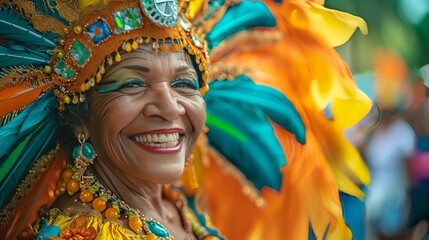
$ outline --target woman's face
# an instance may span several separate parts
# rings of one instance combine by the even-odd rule
[[[92,143],[101,161],[109,167],[118,168],[124,173],[155,183],[169,183],[179,178],[182,174],[186,158],[189,156],[205,122],[205,103],[199,91],[197,75],[188,54],[183,52],[165,53],[153,49],[147,45],[142,45],[138,50],[121,54],[122,61],[106,71],[102,80],[91,94],[91,99],[89,108],[90,116],[86,126]]]

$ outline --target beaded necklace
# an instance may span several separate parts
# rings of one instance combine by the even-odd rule
[[[86,168],[80,176],[80,182],[75,177],[75,170],[68,167],[63,170],[60,178],[57,182],[57,188],[54,193],[59,196],[67,190],[70,197],[80,191],[79,198],[84,205],[91,203],[93,208],[101,213],[103,213],[106,219],[112,218],[117,220],[122,212],[125,214],[125,218],[128,219],[128,225],[133,232],[140,236],[144,236],[150,240],[173,240],[174,238],[170,233],[167,228],[157,221],[152,218],[146,218],[145,215],[138,210],[131,207],[109,189],[105,187],[94,175],[90,167]],[[185,201],[183,196],[178,196],[176,205],[178,208],[185,226],[190,223],[193,232],[198,239],[203,240],[215,240],[219,239],[209,234],[207,230],[198,220],[191,210],[185,206]],[[185,239],[194,239],[188,237]],[[109,202],[111,206],[108,208]],[[172,198],[172,193],[169,197]]]

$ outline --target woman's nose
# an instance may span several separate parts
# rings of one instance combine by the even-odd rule
[[[154,84],[150,88],[146,94],[147,96],[146,100],[148,100],[143,109],[143,114],[148,117],[151,116],[157,116],[162,118],[168,121],[174,120],[185,113],[185,109],[178,101],[178,96],[166,81],[161,83]]]

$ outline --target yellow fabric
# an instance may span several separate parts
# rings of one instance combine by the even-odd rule
[[[107,220],[103,220],[101,217],[93,216],[87,216],[88,222],[86,228],[94,227],[97,233],[96,238],[94,238],[98,240],[113,239],[122,239],[126,240],[137,239],[146,239],[146,236],[137,236],[132,230],[125,228],[119,224],[115,222]],[[49,225],[53,225],[57,226],[61,229],[64,229],[70,226],[71,223],[76,219],[82,215],[76,214],[75,215],[69,216],[63,215],[59,215],[48,222]]]

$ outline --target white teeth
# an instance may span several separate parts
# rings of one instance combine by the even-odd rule
[[[136,136],[135,135],[134,140],[141,143],[146,145],[164,148],[171,147],[173,147],[177,145],[180,138],[180,137],[179,133],[174,133],[170,134],[147,134]]]
[[[152,137],[152,141],[154,142],[158,142],[158,135],[157,134],[153,134]]]
[[[167,142],[167,136],[163,134],[160,134],[158,138],[158,141],[161,142]]]
[[[173,137],[174,134],[168,134],[167,137],[167,141],[170,142],[174,141],[175,139],[174,135]]]

